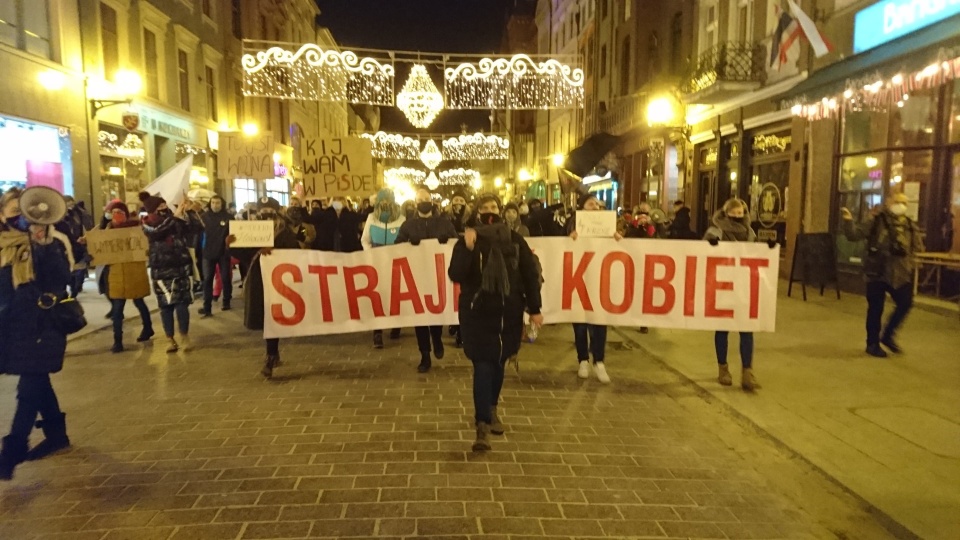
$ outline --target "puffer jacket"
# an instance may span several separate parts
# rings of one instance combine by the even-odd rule
[[[189,213],[182,219],[171,215],[154,220],[152,225],[145,222],[143,227],[149,241],[149,265],[151,272],[151,277],[155,280],[164,280],[190,277],[192,273],[191,269],[193,261],[189,251],[189,238],[195,238],[201,226],[194,214]]]
[[[437,239],[444,243],[448,240],[453,239],[458,237],[457,231],[449,219],[435,211],[431,216],[425,218],[417,216],[411,219],[406,220],[401,226],[396,239],[396,243],[403,243],[408,242],[415,245],[426,239]]]
[[[844,221],[843,232],[849,241],[859,241],[866,240],[865,252],[863,258],[864,277],[867,282],[884,282],[896,289],[912,283],[915,269],[914,255],[925,250],[921,232],[916,223],[908,216],[897,216],[885,209],[858,226],[852,221]]]
[[[704,239],[709,240],[715,239],[721,241],[732,241],[757,242],[757,237],[755,231],[751,228],[746,217],[739,219],[730,218],[721,210],[715,213],[712,221],[713,225],[709,227],[705,234]]]

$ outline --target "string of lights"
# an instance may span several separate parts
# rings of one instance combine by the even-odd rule
[[[440,171],[439,178],[442,185],[457,186],[473,186],[480,182],[481,176],[477,170],[459,168]]]
[[[445,88],[447,109],[474,109],[479,108],[512,110],[527,109],[584,108],[584,74],[582,69],[563,64],[553,58],[538,62],[527,55],[518,54],[508,58],[483,58],[477,63],[463,63],[456,67],[445,69]]]
[[[435,169],[443,160],[443,156],[441,152],[433,139],[429,139],[420,154],[420,158],[424,165],[426,165],[428,169]]]
[[[400,184],[407,183],[405,184],[415,185],[423,183],[428,175],[423,171],[405,167],[398,168],[391,168],[384,170],[384,179],[387,186],[393,188]]]
[[[444,102],[443,98],[423,64],[415,64],[412,69],[409,77],[397,97],[397,106],[411,123],[418,128],[426,128],[430,126],[436,117],[444,107]]]
[[[510,143],[508,139],[495,135],[486,135],[482,133],[462,134],[457,137],[447,138],[442,141],[444,159],[449,160],[506,160],[509,156]]]
[[[360,137],[371,140],[373,156],[379,159],[392,159],[415,160],[420,159],[420,140],[400,134],[388,133],[380,131],[372,134],[366,133],[360,134]]]

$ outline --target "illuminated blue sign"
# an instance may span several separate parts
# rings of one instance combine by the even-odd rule
[[[870,6],[858,12],[855,17],[853,50],[856,54],[883,44],[960,13],[960,0],[887,0]]]

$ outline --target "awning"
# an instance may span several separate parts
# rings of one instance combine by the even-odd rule
[[[960,56],[960,15],[956,15],[903,37],[860,54],[849,57],[822,68],[781,96],[780,100],[814,102],[826,96],[840,93],[846,89],[850,81],[856,81],[855,85],[867,84],[875,79],[888,79],[899,73],[916,72],[939,60],[951,59]],[[941,59],[941,51],[946,51],[946,56]]]

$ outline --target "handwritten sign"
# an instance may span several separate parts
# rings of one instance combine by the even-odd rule
[[[576,214],[576,229],[578,237],[591,238],[612,238],[616,231],[616,211],[578,211]]]
[[[246,136],[242,133],[232,132],[219,132],[218,167],[218,178],[228,180],[239,178],[250,178],[260,180],[274,178],[275,174],[273,155],[275,147],[273,134],[268,132],[252,136]]]
[[[89,253],[93,259],[91,264],[98,266],[103,266],[121,263],[147,261],[148,240],[140,227],[127,227],[115,229],[95,229],[87,232],[85,236]]]
[[[300,154],[303,173],[304,198],[323,198],[337,196],[367,196],[377,191],[376,179],[373,170],[371,140],[354,137],[342,138],[309,138],[302,141]]]
[[[230,246],[235,248],[256,247],[274,247],[274,238],[275,226],[273,220],[257,221],[239,221],[233,220],[229,222],[229,230],[230,234],[236,237],[236,241]]]

